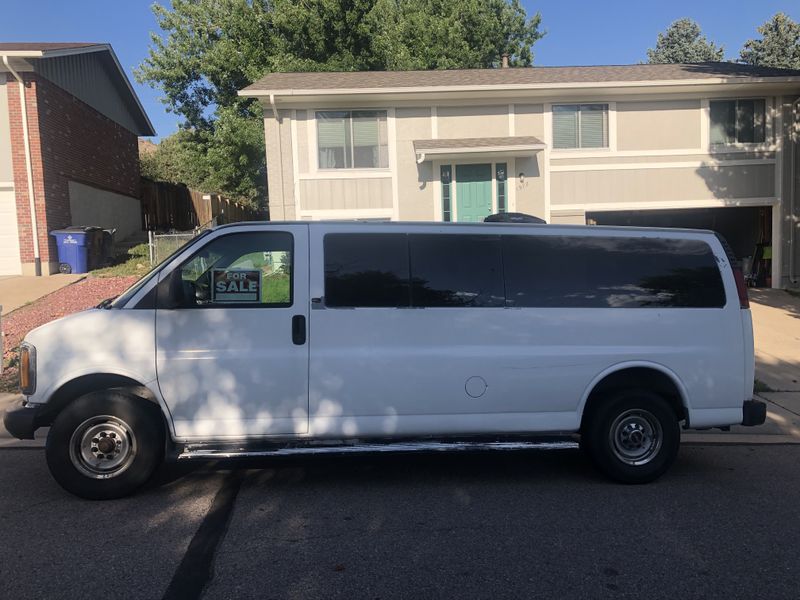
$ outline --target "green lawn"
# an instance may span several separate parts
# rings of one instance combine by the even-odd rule
[[[111,266],[101,268],[91,271],[91,275],[102,277],[135,276],[142,277],[150,271],[149,250],[149,246],[145,243],[132,247],[128,252],[115,257]]]
[[[262,294],[264,303],[288,303],[290,299],[290,278],[288,274],[279,272],[264,276],[263,281],[263,289]]]

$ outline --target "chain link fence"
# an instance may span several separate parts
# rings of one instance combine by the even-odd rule
[[[151,267],[158,265],[169,256],[206,229],[216,226],[217,219],[215,218],[201,226],[190,231],[179,232],[161,233],[157,234],[153,232],[149,232],[150,262]]]

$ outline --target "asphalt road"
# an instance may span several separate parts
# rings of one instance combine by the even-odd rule
[[[110,502],[86,502],[67,495],[49,478],[41,449],[0,449],[0,598],[110,597],[115,598],[348,598],[797,598],[800,578],[800,475],[800,445],[735,446],[684,446],[673,470],[656,484],[628,487],[608,482],[593,471],[577,450],[508,453],[294,459],[290,461],[204,465],[163,470],[153,484],[133,498]]]

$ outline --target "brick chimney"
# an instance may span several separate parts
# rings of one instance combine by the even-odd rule
[[[509,68],[509,55],[508,53],[504,53],[500,56],[502,56],[502,60],[501,65],[502,68]]]

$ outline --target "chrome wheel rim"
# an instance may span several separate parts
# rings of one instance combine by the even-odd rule
[[[130,427],[122,420],[114,416],[100,415],[86,420],[74,431],[70,441],[70,461],[83,475],[95,479],[107,479],[118,476],[130,466],[136,454],[136,443]]]
[[[611,448],[616,458],[626,464],[633,466],[640,466],[651,462],[660,450],[663,439],[663,433],[661,425],[657,418],[650,412],[642,409],[630,409],[620,414],[614,421],[610,429],[610,442]]]

